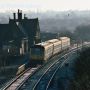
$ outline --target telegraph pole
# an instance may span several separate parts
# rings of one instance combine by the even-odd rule
[[[83,45],[84,47],[83,43],[84,44],[82,39],[82,52],[83,50]]]
[[[56,38],[59,39],[59,34],[58,32]]]
[[[77,55],[78,53],[78,41],[77,43]]]

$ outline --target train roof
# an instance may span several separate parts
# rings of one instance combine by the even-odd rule
[[[53,43],[58,42],[62,40],[67,40],[71,38],[65,37],[61,37],[58,39],[53,39],[43,42],[39,43],[34,45],[34,47],[40,47],[45,48],[52,45]]]
[[[63,40],[64,39],[71,39],[68,37],[60,37],[59,39]]]
[[[47,42],[53,43],[59,41],[58,39],[54,39],[46,41]]]
[[[40,46],[46,46],[51,44],[47,42],[46,42],[42,42],[35,45]]]

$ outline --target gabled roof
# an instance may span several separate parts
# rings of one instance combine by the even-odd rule
[[[16,25],[12,24],[14,25],[8,24],[0,24],[0,41],[7,41],[19,38],[23,37],[23,34],[17,29]]]
[[[37,30],[39,23],[38,22],[38,18],[34,18],[36,19],[23,19],[21,23],[21,24],[26,31],[27,34],[32,36],[34,34],[35,36],[36,33],[34,32],[37,32],[38,28]]]
[[[13,40],[17,41],[21,41],[22,38],[27,37],[28,37],[30,45],[32,45],[37,42],[38,44],[40,41],[40,31],[38,19],[39,18],[29,19],[25,17],[24,18],[23,20],[22,17],[22,12],[19,12],[18,10],[18,18],[17,20],[14,12],[14,19],[9,19],[9,23],[5,24],[0,24],[0,42],[4,42],[8,41],[6,42]]]

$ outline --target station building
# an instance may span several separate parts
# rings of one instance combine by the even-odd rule
[[[33,45],[41,42],[40,33],[39,21],[38,18],[28,19],[30,18],[26,17],[26,14],[22,14],[22,10],[19,10],[19,8],[17,13],[13,13],[13,19],[10,19],[9,17],[9,23],[5,24],[0,24],[0,46],[3,47],[3,45],[8,45],[15,44],[11,46],[14,46],[20,49],[20,53],[22,51],[23,53],[28,51],[31,46],[33,46]],[[4,50],[6,48],[5,46]],[[25,18],[22,18],[23,17]],[[10,42],[11,41],[13,42]]]

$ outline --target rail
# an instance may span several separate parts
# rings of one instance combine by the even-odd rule
[[[28,79],[19,89],[22,90],[24,88],[24,86],[26,86],[27,84],[26,84],[27,82],[31,84],[29,85],[29,90],[32,90],[32,88],[35,86],[35,83],[37,83],[37,80],[34,80],[35,78],[39,80],[40,78],[42,73],[42,75],[48,66],[50,67],[50,65],[52,65],[54,62],[57,62],[57,60],[58,58],[61,58],[62,57],[63,58],[64,56],[66,56],[66,53],[70,53],[71,51],[70,52],[65,52],[65,53],[61,54],[60,55],[57,55],[57,57],[55,56],[55,58],[53,57],[52,60],[49,61],[49,62],[46,63],[47,63],[41,66],[41,68],[38,70],[38,72],[35,72],[35,74]],[[57,59],[55,60],[55,59]],[[39,73],[39,72],[41,72]],[[37,77],[37,78],[36,77]],[[30,80],[30,81],[29,81]]]
[[[54,72],[51,76],[49,80],[46,85],[47,86],[43,85],[43,86],[45,90],[48,90],[52,82],[54,77],[55,77],[56,74],[60,67],[61,68],[63,65],[67,60],[68,59],[64,60],[61,64],[62,65],[59,64],[57,68],[56,68]],[[41,81],[42,84],[43,82],[43,80],[45,79],[43,79],[46,73],[47,73],[49,72],[45,72],[41,77],[34,87],[33,90],[39,90],[38,87]],[[80,45],[80,47],[79,45],[77,49],[77,47],[69,51],[77,51],[77,50],[82,48],[82,45]],[[89,44],[85,45],[83,46],[89,46]],[[51,70],[46,70],[49,71]],[[48,75],[50,75],[49,73]],[[46,83],[46,82],[45,81],[45,83]],[[41,85],[40,84],[40,86],[41,86]],[[40,88],[40,87],[39,86],[39,88]]]
[[[40,78],[37,82],[33,88],[33,90],[39,90],[38,87],[38,86],[41,86],[40,82],[43,83],[43,79],[44,81],[43,77],[44,78],[46,74],[50,72],[50,68],[56,64],[62,57],[60,59],[59,59],[48,68]],[[45,90],[48,90],[49,86],[50,86],[51,82],[53,79],[59,68],[61,68],[63,64],[65,63],[67,59],[65,60],[63,61],[65,62],[62,62],[60,66],[60,63],[52,75],[50,76],[50,74],[48,74],[51,78],[50,79],[48,82],[49,83],[45,86],[47,87],[43,86]],[[77,49],[77,47],[69,51],[69,53],[63,56],[64,57],[70,53],[75,52],[73,51],[77,51],[77,50],[82,48],[81,44],[80,47],[79,45]],[[85,45],[83,46],[88,46],[89,44]],[[47,77],[47,76],[46,75],[46,77]],[[39,84],[40,84],[40,85],[39,85]]]
[[[70,52],[67,54],[64,55],[64,56],[61,57],[61,58],[54,62],[44,73],[40,78],[40,79],[38,80],[34,87],[33,87],[33,90],[40,90],[38,89],[39,83],[41,86],[40,82],[43,83],[44,78],[47,77],[49,79],[49,77],[52,77],[52,75],[54,75],[53,72],[54,71],[54,74],[61,67],[61,64],[62,64],[68,60],[66,58],[67,55],[73,52]],[[46,86],[44,86],[44,89],[46,90],[45,88],[47,88],[48,84]],[[64,62],[62,60],[63,57],[65,59]],[[50,82],[50,81],[47,81],[47,82]],[[47,75],[47,74],[49,74]],[[48,75],[50,75],[48,76]],[[73,50],[74,51],[74,50]],[[52,72],[52,73],[51,73]],[[45,76],[46,75],[46,76]]]
[[[66,61],[66,60],[59,66],[58,67],[52,75],[47,85],[45,90],[48,90],[54,77],[58,71],[59,69],[60,68],[61,68]]]
[[[24,73],[28,70],[26,70],[19,75],[12,79],[7,83],[4,85],[5,86],[0,89],[2,90],[7,90],[5,89],[9,86],[17,79],[22,75],[24,74],[22,73]]]
[[[59,68],[63,67],[61,66],[63,65],[59,66],[53,74],[48,83],[45,90],[49,90],[49,88],[55,76],[59,69]],[[85,44],[87,45],[83,45],[86,46],[90,47],[89,45],[90,45],[90,44]],[[77,47],[80,49],[82,46]],[[74,49],[75,49],[75,48],[74,47]],[[62,64],[63,64],[63,63],[62,62]]]
[[[17,90],[21,85],[23,83],[27,80],[30,76],[31,75],[38,69],[41,67],[39,65],[38,67],[30,68],[29,68],[19,75],[17,76],[8,83],[4,86],[6,87],[1,88],[1,90]]]
[[[41,68],[39,67],[44,67],[44,65],[37,67],[34,71],[33,68],[30,68],[26,70],[21,74],[18,76],[17,76],[9,82],[2,88],[0,89],[3,90],[18,90],[26,81],[31,75],[35,73],[36,73],[37,70]],[[34,85],[33,90],[35,90],[35,89],[42,78],[45,74],[46,72],[47,74],[47,70],[48,72],[50,68],[56,64],[54,63],[56,63],[62,58],[68,55],[68,54],[73,52],[74,51],[78,51],[76,50],[81,49],[82,46],[78,46],[78,48],[76,47],[68,51],[66,55],[65,53],[61,58],[57,60],[52,64],[50,66],[39,79],[37,83]],[[20,77],[24,76],[27,75],[28,76],[24,78],[20,84],[19,82],[19,85],[16,83],[17,84],[15,88],[16,89],[10,89],[10,86],[16,85],[14,83],[18,80],[20,80]],[[46,90],[48,89],[51,82],[55,74],[59,68],[60,67],[58,67],[53,74],[47,85]],[[84,46],[90,47],[90,44],[85,44]],[[30,72],[28,75],[28,73],[26,74],[26,72]],[[32,71],[32,73],[31,72]]]

